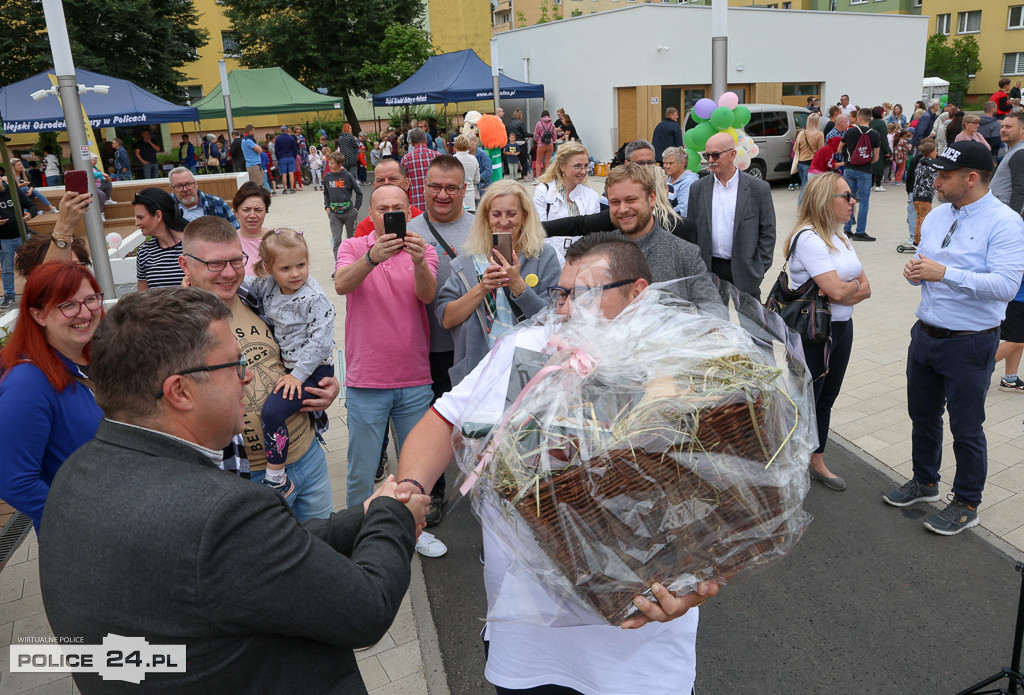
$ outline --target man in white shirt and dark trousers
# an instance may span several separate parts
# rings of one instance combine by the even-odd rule
[[[690,185],[687,215],[696,225],[698,246],[705,264],[712,273],[753,297],[760,299],[760,286],[765,273],[772,263],[776,233],[774,208],[768,183],[739,170],[735,164],[735,143],[727,133],[718,133],[707,139],[705,154],[712,174]]]
[[[921,303],[915,313],[919,320],[912,329],[907,365],[908,411],[913,424],[912,435],[913,479],[882,496],[888,504],[901,507],[940,500],[938,484],[942,460],[943,410],[948,410],[956,467],[950,504],[942,511],[927,518],[923,525],[929,530],[942,535],[954,535],[979,523],[977,514],[987,474],[987,445],[984,432],[985,402],[995,364],[1001,324],[1008,303],[1017,294],[1024,272],[1024,220],[989,193],[993,166],[989,147],[973,141],[959,141],[946,148],[934,163],[939,172],[933,185],[944,204],[932,210],[923,222],[921,243],[914,257],[905,265],[904,276],[911,284],[921,287]]]

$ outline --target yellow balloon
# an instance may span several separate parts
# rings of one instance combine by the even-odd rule
[[[723,131],[731,136],[735,143],[739,141],[739,135],[737,131],[734,127],[730,127]]]

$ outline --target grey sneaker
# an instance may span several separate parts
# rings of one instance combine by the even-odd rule
[[[903,507],[922,502],[933,502],[941,499],[937,484],[926,485],[912,479],[898,488],[883,494],[883,500],[892,506]]]
[[[5,296],[0,304],[0,308],[7,308],[12,307],[15,303],[15,297],[11,296]]]
[[[924,523],[925,528],[938,534],[949,536],[954,535],[979,524],[979,520],[976,508],[972,508],[964,502],[953,495],[949,495],[950,502],[945,509],[929,517]]]

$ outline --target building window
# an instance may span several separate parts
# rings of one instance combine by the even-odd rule
[[[1010,53],[1004,54],[1002,75],[1024,75],[1024,53]]]
[[[241,49],[237,39],[237,35],[235,32],[227,31],[222,31],[221,34],[223,54],[225,58],[237,58],[241,56]]]
[[[976,11],[962,12],[958,13],[958,34],[973,33],[980,33],[982,10],[974,10]]]
[[[1012,6],[1009,9],[1008,29],[1019,29],[1024,28],[1024,6],[1020,5]]]
[[[922,7],[922,0],[913,0],[913,7],[918,8]]]
[[[951,15],[947,13],[948,14],[942,14],[936,15],[936,32],[948,36],[949,36]]]
[[[869,0],[850,0],[850,5],[867,4]]]
[[[782,4],[782,8],[785,9],[792,9],[792,2],[783,2]]]

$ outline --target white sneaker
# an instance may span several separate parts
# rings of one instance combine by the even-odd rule
[[[877,192],[885,192],[886,189],[880,185],[876,187],[873,190]]]
[[[420,535],[415,548],[420,555],[430,558],[438,558],[444,556],[447,552],[447,546],[433,535],[424,531]]]

